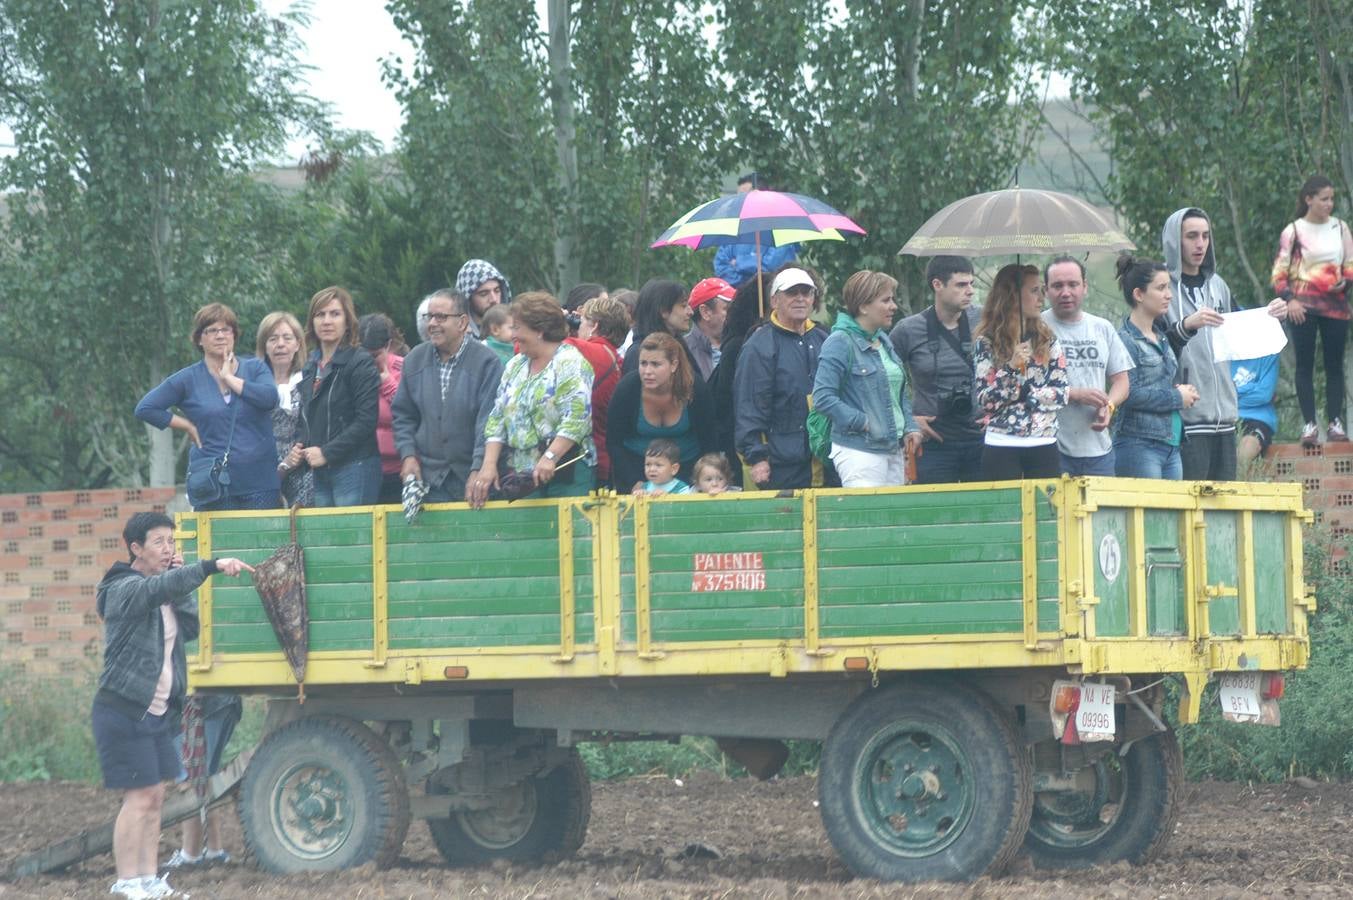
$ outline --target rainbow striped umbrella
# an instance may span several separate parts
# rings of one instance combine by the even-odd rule
[[[843,232],[865,234],[865,230],[849,218],[821,201],[798,194],[760,190],[754,190],[718,198],[703,204],[686,213],[651,244],[652,248],[675,246],[699,249],[730,244],[754,243],[760,246],[777,246],[814,240],[844,240]]]

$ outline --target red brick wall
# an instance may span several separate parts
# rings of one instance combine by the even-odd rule
[[[0,495],[0,667],[14,667],[41,674],[72,674],[82,669],[82,660],[98,660],[103,634],[95,613],[95,587],[108,567],[127,556],[120,534],[125,521],[137,511],[164,510],[175,498],[174,488],[159,488]]]

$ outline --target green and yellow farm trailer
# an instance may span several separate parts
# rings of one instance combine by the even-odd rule
[[[579,848],[590,816],[589,785],[576,746],[583,741],[711,736],[774,760],[777,740],[820,740],[819,803],[827,834],[844,861],[859,875],[895,880],[968,879],[998,869],[1023,848],[1041,865],[1077,866],[1153,857],[1171,833],[1180,799],[1182,761],[1172,724],[1196,723],[1209,682],[1229,719],[1274,724],[1285,671],[1306,665],[1312,600],[1303,582],[1300,485],[1061,478],[1055,481],[649,498],[613,496],[429,507],[410,525],[396,506],[302,510],[296,522],[304,552],[309,624],[304,700],[252,584],[217,578],[200,589],[201,633],[189,661],[193,689],[267,695],[266,731],[244,774],[239,805],[247,842],[260,866],[280,872],[393,863],[412,817],[426,818],[440,853],[452,864],[550,858]],[[186,557],[233,556],[257,563],[291,538],[285,511],[181,514],[178,534]],[[1180,701],[1173,717],[1164,710],[1169,685]]]

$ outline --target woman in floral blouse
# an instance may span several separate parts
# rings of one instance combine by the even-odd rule
[[[988,416],[983,457],[983,477],[993,480],[1057,477],[1061,467],[1057,447],[1057,411],[1067,404],[1069,390],[1064,353],[1051,330],[1041,319],[1042,293],[1039,272],[1035,266],[1011,264],[999,270],[984,306],[974,345],[976,403]]]
[[[477,509],[483,506],[501,471],[532,472],[537,487],[533,497],[583,496],[594,488],[596,459],[592,437],[591,400],[593,369],[579,351],[564,342],[569,328],[559,303],[547,293],[531,292],[516,296],[511,305],[513,337],[521,352],[506,365],[498,390],[497,398],[485,426],[485,448],[482,468],[468,480],[467,501]]]

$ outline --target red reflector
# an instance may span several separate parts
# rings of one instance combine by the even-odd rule
[[[1078,709],[1080,698],[1080,690],[1078,686],[1072,685],[1062,685],[1058,689],[1054,699],[1054,709],[1057,714],[1068,714]]]
[[[1270,673],[1263,676],[1261,688],[1261,697],[1265,700],[1279,700],[1284,696],[1285,688],[1285,673]]]
[[[844,668],[848,671],[866,671],[869,667],[869,661],[868,657],[849,657],[844,659]]]
[[[444,677],[448,679],[464,679],[468,677],[468,668],[464,666],[449,666],[444,669]]]

